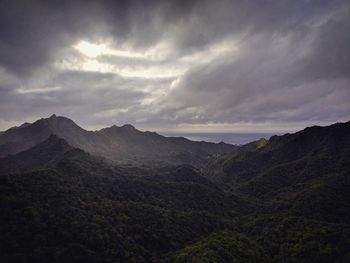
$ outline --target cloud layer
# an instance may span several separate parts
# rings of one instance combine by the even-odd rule
[[[34,120],[54,113],[67,116],[78,121],[82,126],[93,129],[114,124],[131,123],[142,129],[177,131],[286,131],[298,129],[311,124],[326,124],[350,119],[350,6],[348,1],[174,1],[34,1],[6,0],[0,2],[0,130],[27,120]]]

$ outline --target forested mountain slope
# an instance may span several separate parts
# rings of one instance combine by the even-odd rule
[[[230,192],[254,202],[259,208],[249,216],[245,222],[247,231],[269,249],[277,262],[292,262],[297,259],[301,262],[345,262],[350,259],[345,248],[350,244],[350,123],[339,123],[326,127],[311,127],[296,133],[272,137],[266,145],[255,150],[251,151],[230,154],[214,162],[207,170],[206,177]]]
[[[206,159],[199,170],[188,164],[179,166],[175,165],[147,166],[133,162],[126,165],[116,165],[76,147],[57,135],[51,135],[24,151],[0,159],[0,262],[7,262],[306,262],[348,262],[350,258],[348,250],[350,246],[350,122],[336,124],[326,127],[311,127],[297,133],[273,137],[268,141],[262,139],[239,148],[220,158],[215,157],[209,166]],[[135,132],[131,126],[126,135],[135,138],[142,135],[129,135]],[[141,139],[128,143],[136,146],[143,143]],[[117,127],[100,133],[114,133]],[[28,132],[28,138],[37,136]]]

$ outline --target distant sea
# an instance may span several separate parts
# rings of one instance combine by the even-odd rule
[[[194,141],[203,141],[219,143],[219,142],[223,142],[231,144],[240,145],[248,143],[257,140],[261,138],[269,139],[272,136],[277,134],[275,133],[168,133],[164,132],[166,133],[161,133],[162,135],[170,137],[184,137]]]

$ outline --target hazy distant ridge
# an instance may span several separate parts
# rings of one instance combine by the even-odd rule
[[[143,132],[138,130],[129,124],[119,127],[114,125],[97,131],[88,131],[80,127],[68,118],[53,115],[49,118],[41,119],[31,124],[26,124],[19,127],[12,128],[0,134],[0,158],[10,154],[14,154],[30,148],[46,140],[49,136],[53,134],[65,140],[74,147],[80,148],[95,155],[101,156],[117,162],[163,163],[162,162],[175,164],[188,163],[197,165],[212,157],[231,152],[238,147],[229,144],[221,143],[196,142],[180,137],[165,137],[154,132]]]

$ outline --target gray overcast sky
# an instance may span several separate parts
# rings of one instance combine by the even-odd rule
[[[159,131],[208,132],[214,131],[223,132],[236,131],[243,132],[292,131],[313,124],[329,124],[333,122],[350,120],[350,1],[302,1],[267,0],[255,1],[189,1],[34,1],[0,0],[0,131],[11,126],[49,116],[53,113],[69,117],[85,128],[96,129],[114,124],[130,123],[139,128]]]

